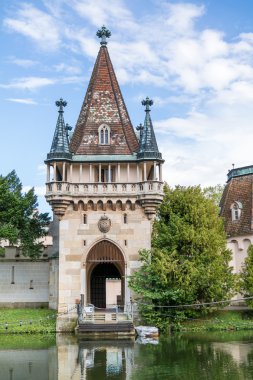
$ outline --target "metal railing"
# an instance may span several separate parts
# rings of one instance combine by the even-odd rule
[[[78,316],[78,323],[93,322],[93,324],[96,320],[96,315],[97,317],[100,313],[106,315],[115,314],[115,319],[112,319],[116,322],[123,321],[124,317],[129,321],[133,321],[133,306],[131,302],[125,305],[125,310],[121,312],[119,306],[117,305],[110,305],[110,307],[106,308],[98,308],[91,304],[86,304],[88,305],[82,307],[80,303],[77,308]],[[109,318],[107,322],[110,322]]]

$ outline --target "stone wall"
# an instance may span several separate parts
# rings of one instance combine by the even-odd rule
[[[80,298],[81,293],[85,293],[85,302],[87,302],[87,296],[88,280],[85,267],[87,255],[93,246],[101,240],[106,239],[115,244],[120,250],[124,256],[126,271],[126,276],[131,275],[135,269],[139,268],[140,264],[138,251],[144,248],[149,249],[151,242],[151,223],[146,217],[142,208],[113,211],[114,210],[96,210],[98,211],[88,210],[85,212],[81,210],[76,211],[69,207],[64,217],[60,222],[59,277],[59,311],[66,311],[75,304],[75,300]],[[106,233],[102,233],[98,227],[98,222],[104,214],[111,220],[111,229]],[[130,297],[130,292],[126,283],[125,297],[125,301],[129,303]],[[86,223],[83,223],[83,213],[87,214]],[[124,224],[124,214],[127,214],[127,222]]]
[[[49,287],[48,283],[49,277],[49,261],[44,262],[40,261],[33,262],[25,261],[1,261],[0,266],[0,305],[7,306],[32,306],[47,305],[49,298]]]

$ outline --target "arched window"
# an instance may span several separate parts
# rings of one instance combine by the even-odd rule
[[[104,145],[109,145],[110,143],[110,128],[106,125],[104,124],[100,126],[98,130],[99,138],[99,144]]]
[[[236,221],[240,219],[242,207],[242,203],[237,201],[235,201],[231,206],[230,208],[231,210],[232,221]]]

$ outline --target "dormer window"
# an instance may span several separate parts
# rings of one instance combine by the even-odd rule
[[[242,203],[238,201],[235,201],[231,206],[230,208],[231,210],[232,221],[236,221],[240,219],[242,207]]]
[[[105,126],[104,124],[100,126],[98,130],[99,138],[99,144],[104,145],[109,145],[110,143],[110,129],[106,124]]]

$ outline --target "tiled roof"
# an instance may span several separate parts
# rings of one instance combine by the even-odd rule
[[[221,209],[221,215],[224,219],[225,225],[225,230],[228,235],[232,237],[247,234],[253,234],[253,220],[252,222],[253,214],[252,206],[253,186],[253,174],[246,175],[237,177],[232,177],[228,182],[224,190],[222,198],[220,203]],[[239,220],[232,221],[231,206],[236,202],[240,202],[242,205],[241,214]]]
[[[99,51],[98,55],[88,87],[86,94],[74,132],[70,144],[70,150],[76,155],[128,155],[138,151],[139,145],[136,135],[133,128],[122,96],[116,77],[109,55],[106,45],[102,45]],[[98,144],[98,129],[101,124],[106,124],[110,129],[110,142],[108,145]]]
[[[63,114],[64,112],[63,107],[67,106],[67,102],[62,99],[59,99],[61,100],[55,102],[58,108],[59,106],[59,113],[57,122],[53,139],[51,147],[50,152],[47,156],[48,159],[57,158],[61,158],[70,159],[72,156],[69,149],[68,130],[71,129],[68,125],[65,125]]]

